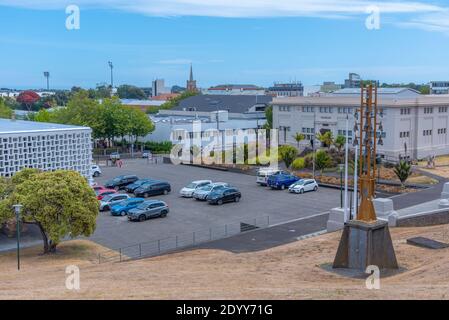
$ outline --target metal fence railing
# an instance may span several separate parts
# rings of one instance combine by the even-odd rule
[[[168,237],[151,241],[136,244],[116,249],[108,250],[98,253],[98,263],[115,262],[119,262],[146,257],[161,255],[173,251],[190,247],[212,241],[229,237],[253,230],[270,226],[269,216],[263,216],[250,219],[245,219],[232,222],[219,226],[188,233]]]

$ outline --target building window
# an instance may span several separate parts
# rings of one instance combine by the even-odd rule
[[[331,113],[333,112],[333,108],[331,107],[320,107],[320,113]]]
[[[448,133],[447,132],[447,128],[440,128],[442,129],[438,129],[438,133],[439,135],[444,134]]]
[[[400,110],[400,114],[403,115],[410,115],[411,113],[411,109],[409,108],[401,108]]]
[[[351,107],[339,107],[338,109],[338,113],[343,114],[352,114],[353,110],[353,108]]]
[[[424,130],[423,132],[423,136],[431,136],[432,134],[432,130]]]
[[[400,138],[409,138],[410,136],[410,131],[406,131],[404,132],[400,132]]]
[[[307,106],[306,107],[302,107],[302,112],[314,113],[313,112],[315,111],[314,108],[315,107]]]
[[[440,112],[438,113],[447,113],[448,111],[448,107],[439,107],[438,111]]]
[[[424,114],[432,114],[433,112],[433,108],[431,107],[425,107],[424,110]]]

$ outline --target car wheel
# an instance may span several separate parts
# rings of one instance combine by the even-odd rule
[[[144,193],[143,197],[144,195],[144,199],[145,198],[149,197],[149,194],[148,193]]]
[[[144,215],[140,215],[139,217],[139,221],[142,222],[146,220],[146,216]]]
[[[217,201],[218,206],[219,205],[222,205],[223,203],[223,199],[222,201],[221,199]]]
[[[117,191],[121,190],[120,189],[119,185],[118,187],[117,185],[114,189]]]
[[[125,211],[121,211],[123,212],[120,212],[121,217],[122,216],[126,216],[126,212]]]
[[[300,189],[299,193],[302,194],[304,193],[304,189]]]
[[[100,176],[99,175],[99,173],[98,172],[94,172],[93,176],[96,177]]]
[[[163,193],[165,195],[169,194],[168,193],[168,190],[164,190]]]
[[[109,206],[105,206],[104,208],[103,206],[103,211],[109,211],[110,209],[110,207]]]
[[[167,211],[162,211],[160,216],[163,218],[167,217]]]
[[[314,191],[317,191],[318,189],[318,187],[316,185],[314,188]]]
[[[235,202],[239,202],[240,201],[240,197],[238,195],[235,199]]]
[[[280,188],[282,189],[280,190],[284,190],[285,189],[285,185],[283,183]]]

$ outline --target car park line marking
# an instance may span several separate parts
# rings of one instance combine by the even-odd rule
[[[270,227],[280,226],[283,225],[294,222],[310,219],[321,216],[328,214],[329,214],[330,211],[326,211],[321,213],[320,213],[305,217],[295,219],[278,223],[270,225]]]
[[[301,236],[297,238],[298,241],[322,235],[328,232],[326,231],[328,230],[323,230],[313,233]]]

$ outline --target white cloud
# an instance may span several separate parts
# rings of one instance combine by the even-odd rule
[[[431,4],[422,0],[413,1],[381,0],[376,1],[362,0],[74,0],[0,0],[0,5],[27,8],[39,10],[58,9],[63,9],[70,4],[76,4],[82,9],[96,8],[120,10],[153,16],[198,16],[240,18],[283,17],[296,17],[303,16],[332,19],[339,19],[357,16],[367,16],[366,9],[371,6],[378,6],[382,15],[394,15],[397,25],[423,29],[431,31],[446,31],[449,27],[449,9],[437,4]]]
[[[192,60],[188,59],[171,59],[167,60],[162,60],[158,61],[158,64],[173,65],[182,65],[191,64],[192,62]]]

